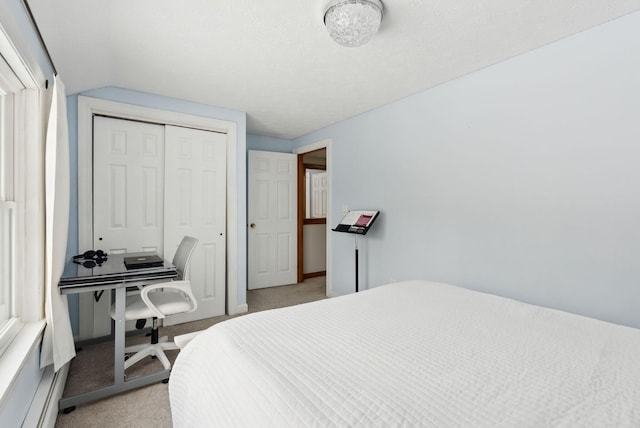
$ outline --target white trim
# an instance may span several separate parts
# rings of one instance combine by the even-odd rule
[[[45,237],[44,198],[44,124],[46,115],[45,110],[47,92],[41,87],[40,90],[28,89],[24,91],[23,105],[27,112],[24,125],[24,141],[26,157],[24,161],[25,169],[24,179],[21,185],[25,194],[25,200],[28,207],[25,211],[23,217],[26,226],[22,232],[24,241],[23,251],[24,256],[19,259],[19,263],[16,267],[24,272],[20,311],[23,322],[28,323],[35,322],[44,319],[44,291],[45,263],[30,263],[33,257],[44,260]],[[41,302],[37,306],[34,302]]]
[[[233,308],[230,307],[229,310],[229,315],[234,315],[248,312],[248,304],[245,303],[245,304],[238,305]]]
[[[302,146],[293,149],[293,154],[302,154],[326,148],[329,152],[331,144],[332,139],[326,139],[317,142]]]
[[[54,428],[59,410],[58,407],[59,401],[62,397],[69,371],[70,363],[66,363],[58,372],[54,372],[53,365],[49,365],[46,369],[43,375],[33,400],[23,423],[23,427],[48,428]]]
[[[325,148],[326,150],[327,191],[327,208],[326,231],[326,285],[325,294],[329,297],[333,297],[337,295],[333,290],[331,252],[331,226],[333,223],[331,206],[332,198],[332,167],[333,163],[331,146],[332,144],[332,139],[326,139],[307,145],[298,147],[293,150],[293,154],[303,154]]]
[[[18,335],[23,327],[22,321],[19,317],[11,316],[7,320],[0,328],[0,363],[5,351],[6,350],[11,347],[14,342],[14,338]],[[12,300],[15,300],[15,296],[12,296]]]
[[[93,159],[92,146],[93,131],[92,120],[94,114],[99,114],[126,119],[150,122],[166,125],[173,125],[226,133],[227,137],[227,288],[227,311],[233,315],[243,305],[237,306],[238,270],[238,160],[237,151],[238,145],[237,126],[235,122],[144,107],[83,96],[78,96],[78,238],[79,252],[92,248],[92,188],[91,184]],[[89,326],[82,322],[80,335],[81,339],[89,327],[93,332],[93,326]],[[92,299],[91,293],[81,293],[87,295]]]

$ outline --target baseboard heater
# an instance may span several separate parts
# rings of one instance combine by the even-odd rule
[[[54,428],[58,412],[58,402],[62,397],[68,374],[70,363],[67,363],[56,373],[51,365],[46,368],[27,414],[23,423],[23,427]]]

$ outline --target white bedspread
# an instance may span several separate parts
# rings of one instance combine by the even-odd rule
[[[327,300],[239,317],[216,325],[195,338],[178,356],[169,383],[172,415],[175,427],[304,427],[309,426],[378,427],[640,427],[640,330],[629,328],[443,284],[424,281],[407,281]]]

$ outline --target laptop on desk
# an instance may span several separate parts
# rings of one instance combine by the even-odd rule
[[[132,256],[124,257],[124,263],[127,269],[136,269],[156,267],[161,267],[164,263],[162,258],[157,255],[153,254],[148,255]]]

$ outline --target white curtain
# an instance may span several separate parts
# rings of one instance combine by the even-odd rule
[[[45,158],[46,204],[46,247],[45,308],[46,326],[42,346],[40,366],[45,367],[53,363],[56,372],[75,356],[75,349],[68,311],[67,296],[59,294],[58,283],[65,265],[70,202],[69,153],[68,131],[65,87],[59,76],[55,76],[47,129]]]

